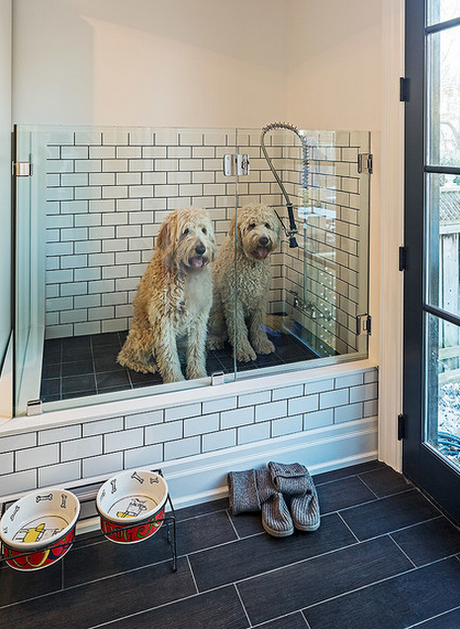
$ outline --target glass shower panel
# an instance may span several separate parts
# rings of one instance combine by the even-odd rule
[[[133,322],[134,306],[138,286],[150,262],[154,244],[168,248],[170,239],[177,239],[169,270],[183,281],[187,270],[197,276],[212,255],[214,232],[216,249],[235,210],[236,178],[224,176],[222,167],[224,154],[235,154],[235,131],[230,129],[127,128],[84,127],[22,127],[19,131],[22,160],[32,160],[32,177],[18,181],[18,284],[17,305],[18,321],[17,382],[24,381],[24,367],[30,367],[36,392],[17,399],[17,414],[25,413],[28,400],[40,398],[46,410],[87,404],[97,402],[133,397],[144,392],[180,389],[209,383],[201,369],[187,369],[187,363],[197,364],[202,360],[187,343],[187,338],[197,339],[200,310],[204,306],[205,283],[199,283],[194,295],[201,303],[190,327],[178,334],[177,350],[185,382],[177,382],[179,374],[163,378],[150,361],[143,370],[130,363],[120,364],[119,355]],[[181,224],[185,209],[193,207],[206,211],[209,225]],[[232,378],[232,366],[219,360],[218,356],[209,354],[205,357],[207,374],[223,371]],[[34,327],[40,333],[36,335],[37,357],[34,363],[24,357]],[[176,209],[179,213],[173,226],[160,237],[160,232]],[[178,304],[174,319],[184,321],[183,305]],[[29,320],[34,317],[40,319],[41,328]],[[204,331],[200,343],[204,344],[207,335]],[[209,303],[213,300],[209,282]],[[161,299],[161,308],[168,301]],[[190,299],[186,288],[185,300]]]
[[[27,412],[27,402],[42,400],[44,412],[84,405],[209,385],[213,374],[222,374],[215,382],[315,365],[367,355],[367,335],[357,333],[360,315],[367,316],[369,174],[358,171],[358,157],[364,162],[371,146],[368,132],[300,131],[270,125],[264,140],[276,177],[262,148],[262,129],[56,127],[22,127],[17,130],[18,161],[32,162],[32,177],[17,177],[16,310],[16,415]],[[214,286],[219,285],[219,268],[227,246],[228,270],[223,286],[227,289],[227,316],[220,318],[221,336],[216,344],[207,339],[204,369],[189,368],[204,359],[186,339],[193,338],[202,349],[203,338],[194,327],[204,307],[205,283],[197,282],[198,290],[185,289],[185,305],[192,298],[201,304],[173,341],[164,325],[168,302],[165,278],[171,274],[183,283],[186,268],[197,276],[207,264],[209,226],[180,225],[174,233],[164,228],[172,218],[190,207],[205,209],[215,236],[217,259],[212,268]],[[163,257],[164,273],[150,276],[150,287],[166,291],[159,301],[158,338],[170,338],[169,346],[175,349],[175,371],[169,375],[152,358],[151,350],[139,355],[143,340],[130,331],[138,329],[147,309],[138,300],[154,248],[169,251],[169,262]],[[252,264],[265,269],[263,276],[251,273],[245,276],[236,262],[245,247],[239,231],[258,236],[248,256]],[[172,319],[183,322],[183,302],[169,309]],[[246,334],[251,347],[242,354],[234,351]],[[218,297],[215,288],[210,322],[214,321]]]
[[[283,195],[272,174],[261,159],[260,183],[248,183],[248,200],[256,190],[262,194],[260,198],[276,210],[283,226],[280,250],[273,256],[272,279],[269,300],[269,312],[277,316],[268,320],[275,327],[272,340],[276,348],[270,359],[273,364],[283,365],[318,358],[326,359],[338,356],[362,356],[366,354],[368,338],[363,329],[367,327],[368,299],[369,175],[366,169],[367,157],[370,153],[370,134],[366,132],[291,130],[276,129],[266,134],[265,141],[270,156],[287,194]],[[292,243],[291,226],[286,196],[293,205],[297,233]]]
[[[44,310],[43,305],[44,271],[43,240],[43,216],[40,216],[40,206],[37,192],[40,175],[33,172],[33,163],[41,151],[30,129],[16,127],[14,133],[15,167],[16,174],[15,183],[15,239],[14,288],[15,292],[14,319],[14,351],[15,375],[14,410],[15,414],[22,414],[26,411],[28,402],[38,401],[40,395],[41,364],[44,329]]]

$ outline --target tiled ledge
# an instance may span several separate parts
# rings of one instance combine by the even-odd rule
[[[237,395],[251,394],[270,389],[280,389],[302,385],[308,387],[310,383],[353,375],[377,368],[370,360],[365,359],[309,369],[305,369],[229,382],[222,385],[212,386],[197,386],[192,382],[189,389],[186,384],[182,391],[174,391],[139,397],[139,390],[133,391],[133,398],[111,402],[112,394],[98,395],[96,403],[84,407],[48,412],[32,417],[0,418],[0,438],[21,433],[83,423],[118,416],[183,406],[190,404],[202,402],[207,405],[207,413],[213,404],[222,404],[219,400]],[[334,389],[332,381],[329,389]],[[81,398],[78,404],[83,404]],[[280,395],[279,391],[274,395]]]

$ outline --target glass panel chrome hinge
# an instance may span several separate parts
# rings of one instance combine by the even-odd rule
[[[373,170],[373,154],[369,153],[359,153],[358,156],[358,173],[363,174],[361,173],[368,174],[372,174]]]
[[[358,336],[363,334],[367,335],[371,335],[371,315],[366,314],[356,316],[356,333]]]
[[[225,176],[239,176],[248,175],[250,169],[249,154],[225,154],[223,158],[223,172]]]
[[[213,386],[217,385],[224,384],[224,372],[216,372],[211,375],[211,385]]]
[[[26,406],[27,408],[26,412],[27,416],[31,416],[38,415],[42,414],[42,401],[39,399],[35,400],[31,400],[27,402]]]
[[[12,162],[12,171],[14,176],[21,177],[28,177],[32,175],[32,162]]]

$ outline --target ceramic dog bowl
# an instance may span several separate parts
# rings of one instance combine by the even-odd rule
[[[167,483],[161,475],[147,470],[139,470],[123,472],[105,482],[99,490],[96,500],[96,506],[100,516],[101,529],[107,538],[117,543],[137,543],[150,537],[158,531],[164,520],[165,505],[168,495]]]
[[[75,536],[75,529],[80,510],[80,502],[74,494],[61,488],[50,488],[52,489],[31,492],[10,506],[3,515],[0,522],[0,537],[3,543],[5,560],[7,564],[14,569],[22,571],[30,571],[45,568],[56,562],[64,556],[71,547]]]

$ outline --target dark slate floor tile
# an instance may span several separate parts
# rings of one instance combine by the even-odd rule
[[[341,595],[353,589],[362,587],[410,569],[412,565],[389,537],[384,537],[359,544],[294,565],[243,581],[237,585],[244,605],[253,624],[260,623],[314,604],[329,598]],[[327,628],[342,626],[335,622]]]
[[[176,517],[177,521],[180,521],[218,511],[222,511],[227,509],[229,505],[228,498],[223,498],[223,499],[211,501],[188,507],[180,509],[176,511]]]
[[[288,615],[273,621],[270,621],[257,626],[257,629],[308,629],[308,626],[304,618],[301,613],[293,613],[295,614]]]
[[[72,393],[82,392],[87,394],[91,394],[96,393],[95,378],[94,374],[88,374],[84,375],[72,376],[62,378],[62,392],[63,396]]]
[[[63,353],[70,352],[70,353],[76,350],[80,350],[86,348],[91,348],[91,336],[87,335],[81,335],[83,336],[78,336],[62,338],[62,349]]]
[[[85,360],[77,360],[70,362],[66,362],[62,364],[62,376],[64,377],[85,374],[93,374],[93,362],[91,358],[89,358]]]
[[[130,388],[130,383],[128,375],[125,369],[112,371],[104,372],[97,372],[96,374],[97,388],[99,392],[123,388]]]
[[[386,629],[402,629],[459,605],[460,605],[460,564],[457,559],[452,558],[384,581],[306,610],[304,612],[311,629],[329,629],[336,626],[342,629],[373,629],[377,626]]]
[[[177,523],[177,546],[179,555],[191,553],[202,549],[211,547],[233,541],[237,539],[235,532],[225,511],[218,511],[220,512],[211,513],[182,521]]]
[[[85,583],[90,580],[96,580],[104,577],[113,576],[128,571],[164,561],[172,560],[172,550],[166,538],[166,528],[164,525],[154,536],[140,543],[123,545],[106,540],[100,534],[98,542],[83,542],[79,546],[78,542],[64,560],[64,584],[66,588]]]
[[[118,332],[109,332],[91,336],[91,343],[94,349],[99,348],[103,346],[109,346],[114,347],[120,349],[121,345],[120,337]]]
[[[42,370],[42,378],[44,379],[61,378],[61,363],[56,363],[58,364],[52,363],[48,364],[44,363]]]
[[[411,527],[395,533],[391,536],[417,566],[427,564],[460,552],[460,530],[454,526],[444,517],[440,517],[431,521]]]
[[[63,558],[54,565],[50,566],[45,569],[28,572],[21,572],[14,570],[3,563],[0,569],[0,607],[60,590],[62,585]],[[4,612],[0,610],[0,619]]]
[[[120,344],[120,348],[123,345],[128,335],[128,331],[119,331],[118,334]]]
[[[336,514],[323,518],[320,528],[313,533],[307,533],[295,532],[291,537],[279,539],[272,537],[265,533],[191,555],[190,560],[197,584],[200,591],[227,584],[267,571],[343,547],[354,543],[355,539]]]
[[[41,396],[43,400],[48,400],[52,398],[55,399],[56,396],[60,396],[61,386],[61,379],[59,378],[52,379],[42,380],[41,389]]]
[[[370,501],[375,500],[375,494],[367,488],[365,484],[356,476],[355,476],[320,485],[317,489],[321,513],[325,514]]]
[[[350,477],[364,472],[381,468],[386,466],[382,463],[376,460],[356,465],[314,475],[313,479],[316,485],[336,480]]]
[[[196,591],[186,558],[178,561],[178,571],[173,574],[169,562],[129,572],[119,576],[107,578],[2,609],[0,616],[0,629],[10,629],[15,626],[24,629],[36,629],[41,626],[50,629],[86,629],[103,623],[107,623],[175,600],[193,595]]]
[[[261,512],[256,513],[242,513],[235,516],[234,515],[230,515],[234,526],[237,532],[240,537],[246,537],[250,535],[258,534],[264,532],[263,525],[262,527]]]
[[[417,624],[417,629],[458,629],[460,626],[460,608],[457,609],[435,617],[420,624]],[[406,629],[415,629],[414,625],[412,625]]]
[[[208,355],[206,359],[206,370],[209,375],[215,373],[223,371],[223,366],[219,359],[216,357]]]
[[[102,346],[94,350],[93,354],[95,369],[97,371],[103,372],[104,371],[110,371],[125,370],[125,368],[117,362],[117,358],[119,350],[110,347]]]
[[[44,344],[44,353],[43,358],[45,363],[49,364],[50,363],[61,362],[62,344],[62,339],[47,339]]]
[[[379,497],[383,497],[410,489],[414,486],[401,474],[388,467],[383,467],[383,468],[366,473],[361,474],[360,477],[367,486]]]
[[[231,586],[196,596],[132,617],[126,617],[118,622],[106,625],[104,629],[138,629],[142,627],[149,628],[186,629],[246,629],[249,624],[234,587]]]
[[[343,510],[340,514],[360,540],[364,540],[400,529],[439,516],[439,511],[415,489],[359,506]]]
[[[144,374],[129,370],[129,376],[134,388],[146,386],[150,386],[162,383],[162,378],[158,373],[152,374],[153,373]]]
[[[63,365],[69,362],[81,361],[92,360],[91,348],[88,346],[79,347],[77,346],[71,349],[67,350],[63,349],[62,356],[62,363]]]

